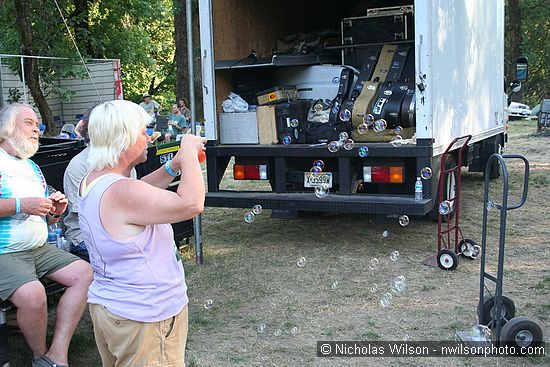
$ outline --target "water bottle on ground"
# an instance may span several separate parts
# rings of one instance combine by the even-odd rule
[[[417,177],[417,179],[415,185],[415,200],[420,201],[418,200],[422,200],[423,196],[423,185],[420,177]]]

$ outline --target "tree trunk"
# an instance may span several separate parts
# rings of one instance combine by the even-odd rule
[[[188,73],[187,50],[187,39],[186,16],[186,0],[174,0],[173,4],[174,8],[174,27],[175,49],[176,73],[176,92],[177,100],[189,96],[188,89]]]
[[[88,0],[72,0],[75,8],[72,17],[72,23],[74,28],[74,32],[77,44],[82,48],[86,50],[87,54],[91,57],[98,58],[101,56],[96,54],[89,40],[89,13]]]
[[[187,46],[186,2],[186,0],[174,0],[174,33],[176,50],[175,51],[176,73],[176,95],[178,100],[184,97],[188,100],[189,96],[188,59]],[[195,86],[195,108],[197,120],[203,115],[202,96],[202,90],[201,65],[200,54],[194,54],[193,60],[194,60],[193,70]],[[193,14],[192,18],[193,24],[193,50],[200,49],[200,39],[198,22],[199,18],[198,13],[198,6],[197,1],[193,1]]]
[[[40,86],[39,72],[37,59],[32,59],[26,58],[24,62],[24,68],[26,83],[42,117],[42,121],[46,126],[46,132],[53,132],[55,127],[51,110],[48,105]],[[20,48],[23,55],[32,55],[32,28],[30,20],[30,0],[14,1],[15,7],[16,25],[20,38],[21,44]]]
[[[508,0],[508,9],[507,30],[509,42],[508,48],[506,54],[506,58],[509,63],[507,74],[507,84],[516,79],[515,61],[522,53],[521,49],[523,41],[522,32],[522,26],[520,4],[520,0]],[[521,92],[516,93],[512,93],[511,98],[512,101],[523,102],[525,94],[525,86],[522,86]]]

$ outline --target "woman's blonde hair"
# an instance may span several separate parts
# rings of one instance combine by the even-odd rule
[[[122,100],[113,100],[101,104],[97,106],[92,110],[88,123],[88,132],[90,140],[90,149],[88,157],[88,161],[92,170],[98,170],[115,167],[119,163],[120,155],[135,143],[142,130],[152,119],[143,108],[133,102]]]

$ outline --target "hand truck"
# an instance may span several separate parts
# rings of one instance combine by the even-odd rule
[[[472,137],[470,134],[465,136],[458,137],[453,140],[441,156],[441,165],[438,196],[439,207],[433,209],[438,211],[438,250],[436,258],[438,267],[444,270],[454,270],[458,265],[458,254],[466,258],[473,259],[477,258],[481,249],[476,242],[470,239],[465,239],[459,225],[460,203],[461,179],[462,156],[464,151]],[[450,151],[459,141],[463,143],[457,153],[457,163]],[[451,240],[454,240],[454,248],[451,244]],[[445,221],[446,225],[442,225]]]
[[[527,198],[529,173],[529,161],[521,154],[508,154],[502,155],[494,153],[487,162],[485,172],[482,231],[480,286],[478,309],[479,324],[488,326],[493,332],[493,343],[497,346],[506,345],[514,349],[517,354],[526,354],[526,348],[539,346],[543,339],[542,329],[533,319],[526,317],[515,317],[515,304],[510,298],[503,296],[503,289],[505,241],[507,214],[509,210],[517,209],[524,205]],[[500,224],[497,274],[494,276],[486,272],[487,226],[489,210],[500,210]],[[506,166],[505,159],[521,159],[524,164],[523,194],[519,203],[511,205],[508,204],[508,171]],[[501,166],[503,181],[502,202],[498,204],[489,200],[489,172],[495,161]],[[485,283],[486,279],[495,283],[494,295],[491,294]]]

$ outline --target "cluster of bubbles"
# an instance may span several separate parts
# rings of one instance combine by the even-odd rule
[[[400,276],[395,277],[390,280],[389,284],[390,290],[383,292],[379,300],[380,305],[385,308],[389,306],[391,303],[395,294],[404,292],[406,290],[405,277],[402,275],[398,275]],[[369,265],[369,269],[375,272],[379,270],[380,265],[380,261],[376,258],[371,258]],[[394,250],[389,255],[391,262],[396,263],[400,259],[400,255],[398,251]],[[371,287],[370,291],[374,296],[379,290],[379,285],[375,283]]]
[[[266,334],[267,330],[267,327],[265,323],[266,322],[260,321],[257,328],[258,334]],[[300,331],[298,326],[294,326],[290,329],[289,333],[293,335],[299,334]],[[278,337],[282,335],[283,333],[282,329],[278,328],[273,332],[273,335]]]
[[[251,223],[255,220],[256,215],[258,215],[262,213],[262,206],[258,204],[257,204],[253,206],[252,211],[249,211],[245,213],[244,218],[245,222],[250,224]]]
[[[331,141],[327,146],[328,150],[333,153],[337,152],[342,146],[345,150],[351,151],[354,148],[355,144],[353,140],[349,138],[349,136],[347,132],[341,132],[339,135],[339,140],[337,141]]]
[[[320,184],[314,188],[314,191],[315,195],[319,198],[324,198],[329,195],[330,189],[328,184]],[[317,161],[314,161],[313,165],[310,170],[313,174],[315,174],[323,172],[324,166],[325,166],[324,161],[320,160],[315,160]]]

